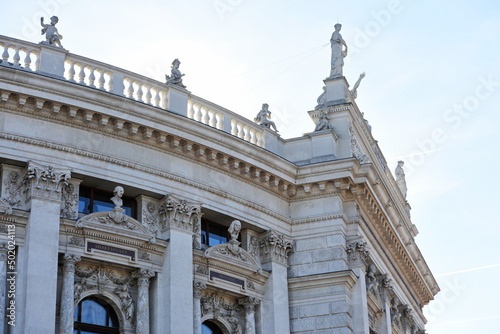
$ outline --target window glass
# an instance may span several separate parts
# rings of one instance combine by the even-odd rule
[[[114,195],[110,192],[105,192],[97,189],[84,187],[80,187],[79,202],[79,213],[84,214],[88,214],[96,212],[111,211],[114,207],[114,205],[110,199]],[[136,203],[134,199],[129,197],[122,197],[123,203],[122,209],[125,209],[125,214],[132,217],[136,218]]]
[[[74,317],[75,321],[74,326],[74,334],[119,334],[119,325],[117,315],[110,305],[106,301],[93,297],[88,297],[78,304],[75,310]]]
[[[228,239],[227,237],[228,233],[227,231],[228,227],[215,223],[211,221],[202,219],[202,230],[201,232],[202,236],[201,240],[203,245],[204,244],[211,247],[220,244],[227,243]]]
[[[84,300],[82,303],[81,319],[80,322],[97,325],[106,326],[107,324],[107,313],[105,307],[104,307],[95,301],[91,300]]]

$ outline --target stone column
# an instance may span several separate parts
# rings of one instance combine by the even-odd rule
[[[292,249],[292,240],[272,230],[264,233],[259,241],[262,267],[263,269],[272,272],[265,285],[264,300],[262,306],[262,333],[286,334],[290,333],[289,303],[288,296],[287,262],[288,258],[288,254]]]
[[[239,300],[239,304],[244,306],[245,312],[245,334],[254,334],[256,333],[255,318],[255,306],[259,304],[260,302],[261,301],[254,297],[247,297]]]
[[[65,254],[63,257],[63,277],[61,298],[60,307],[60,334],[73,334],[74,330],[74,286],[75,264],[81,260],[81,257],[76,255],[70,254]]]
[[[6,298],[6,282],[7,276],[6,278],[7,268],[7,251],[8,253],[7,243],[1,243],[0,246],[0,332],[4,333],[5,325],[5,320]]]
[[[161,201],[159,213],[160,219],[160,225],[159,238],[168,240],[168,247],[164,259],[162,271],[158,275],[158,279],[154,289],[154,297],[158,302],[158,307],[154,312],[154,319],[151,334],[172,333],[191,333],[194,327],[193,320],[193,245],[194,225],[198,220],[198,215],[201,209],[201,205],[187,202],[169,194]]]
[[[202,282],[198,282],[196,280],[193,284],[193,295],[194,299],[193,306],[193,333],[196,334],[201,334],[202,329],[201,327],[202,323],[201,320],[202,316],[201,311],[201,295],[202,297],[201,291],[206,288],[206,284]]]
[[[137,306],[136,319],[137,317],[136,326],[136,334],[150,334],[149,325],[149,279],[155,275],[153,271],[146,269],[140,269],[133,273],[133,278],[137,278],[138,286],[138,295]]]
[[[56,320],[57,284],[59,240],[61,197],[61,191],[63,186],[67,185],[70,175],[70,171],[37,164],[29,161],[23,183],[24,187],[23,192],[26,196],[25,200],[30,212],[26,229],[26,235],[22,253],[24,258],[20,261],[23,265],[19,274],[23,279],[20,294],[25,297],[22,303],[25,309],[19,309],[18,313],[24,313],[24,328],[19,329],[24,333],[37,334],[54,333]]]
[[[391,298],[390,297],[390,292],[392,288],[391,280],[386,275],[382,275],[379,280],[379,287],[380,295],[382,300],[384,311],[378,330],[378,333],[385,334],[391,334],[392,332],[391,316],[390,303]]]
[[[353,326],[353,334],[363,334],[369,332],[368,311],[367,302],[366,279],[366,261],[369,256],[369,252],[367,249],[366,242],[359,240],[348,243],[346,249],[349,266],[358,277],[358,279],[351,291],[352,316]]]

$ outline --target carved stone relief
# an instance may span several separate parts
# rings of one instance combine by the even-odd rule
[[[128,290],[128,285],[129,284],[125,283],[124,284],[117,287],[116,286],[115,290],[112,292],[119,297],[121,302],[121,308],[125,315],[126,320],[130,322],[132,325],[134,322],[134,311],[135,309],[134,302]]]
[[[60,213],[62,218],[74,219],[78,219],[78,190],[73,183],[69,183],[62,187],[62,200]]]
[[[148,202],[145,208],[143,208],[142,213],[142,223],[150,232],[156,236],[158,235],[159,227],[159,215],[157,211],[157,208],[155,204],[151,202]]]
[[[159,209],[160,227],[161,232],[165,231],[169,228],[175,228],[193,232],[193,247],[199,249],[201,246],[201,219],[202,215],[201,210],[201,204],[189,203],[185,200],[179,199],[171,194],[168,194],[162,201]]]
[[[203,317],[209,314],[213,316],[214,319],[224,318],[231,326],[231,333],[242,333],[242,328],[241,324],[244,323],[244,315],[242,307],[239,304],[237,300],[225,296],[221,296],[216,293],[210,292],[203,292],[201,298],[201,315]]]
[[[22,182],[26,196],[26,201],[33,197],[40,197],[42,198],[60,201],[61,199],[61,194],[63,187],[67,186],[70,178],[70,171],[67,169],[58,169],[51,166],[44,166],[30,161],[28,164],[27,171]]]
[[[293,250],[292,240],[282,234],[278,234],[275,230],[270,230],[264,233],[259,242],[260,246],[260,253],[262,262],[275,261],[280,263],[287,266],[288,254]]]
[[[366,154],[363,152],[357,140],[351,123],[349,125],[349,131],[351,142],[351,151],[353,155],[358,161],[361,164],[369,163],[370,161]]]
[[[77,236],[71,236],[69,239],[69,240],[68,244],[77,246],[82,247],[86,246],[85,245],[85,241],[83,237]]]
[[[15,171],[8,171],[7,177],[4,177],[4,181],[3,183],[5,187],[5,191],[4,193],[5,199],[9,204],[11,206],[15,208],[21,208],[21,201],[22,197],[21,190],[21,181],[22,179],[19,172]]]
[[[348,257],[348,262],[350,267],[361,266],[366,266],[366,261],[369,256],[369,251],[367,248],[366,242],[362,241],[353,241],[355,242],[348,243],[346,248],[346,252]]]

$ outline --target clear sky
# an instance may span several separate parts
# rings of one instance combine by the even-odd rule
[[[412,219],[420,231],[416,240],[442,290],[434,302],[425,308],[428,334],[500,333],[500,255],[499,245],[500,223],[494,210],[498,202],[499,179],[491,168],[500,165],[499,145],[500,67],[500,3],[496,0],[390,0],[323,1],[269,0],[196,0],[131,1],[19,0],[3,3],[0,12],[0,34],[35,42],[41,41],[39,18],[44,15],[47,22],[53,14],[59,15],[58,31],[64,36],[63,45],[71,52],[130,70],[163,81],[173,59],[179,58],[187,87],[195,94],[252,119],[266,101],[283,138],[295,137],[315,129],[306,112],[314,108],[325,78],[329,75],[330,50],[329,39],[337,21],[344,25],[341,32],[349,47],[349,55],[345,60],[344,73],[352,86],[363,71],[367,73],[358,91],[357,104],[373,128],[373,133],[393,171],[400,159],[405,161],[409,201],[412,207]]]

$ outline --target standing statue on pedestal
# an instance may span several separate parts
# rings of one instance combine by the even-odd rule
[[[331,70],[330,77],[335,77],[344,75],[342,72],[344,63],[343,57],[344,58],[347,56],[348,48],[346,43],[341,36],[340,32],[342,25],[338,23],[334,25],[335,29],[330,40],[332,51],[331,66]],[[343,48],[344,45],[345,51]]]
[[[168,84],[175,84],[180,86],[184,88],[186,88],[186,87],[182,82],[182,77],[186,74],[182,74],[179,69],[180,63],[179,59],[175,59],[172,63],[171,70],[171,76],[165,75],[167,85]]]
[[[396,182],[404,198],[406,199],[407,193],[407,187],[405,179],[405,174],[403,169],[404,161],[398,161],[398,165],[396,168],[395,172],[396,178]]]
[[[42,42],[42,43],[46,43],[52,45],[56,45],[62,48],[61,40],[63,39],[63,36],[59,34],[57,29],[55,26],[58,22],[58,17],[56,16],[52,16],[50,20],[51,20],[51,24],[44,24],[44,19],[42,16],[41,21],[41,25],[43,28],[41,31],[42,36],[44,33],[46,37],[46,42]]]
[[[265,102],[262,106],[262,110],[258,113],[254,120],[257,123],[262,126],[271,129],[272,127],[275,132],[279,132],[278,131],[274,122],[269,120],[271,117],[271,113],[268,109],[269,105]]]

